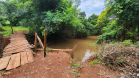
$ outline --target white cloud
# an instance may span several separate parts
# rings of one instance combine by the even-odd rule
[[[79,7],[78,8],[82,10],[80,11],[85,11],[87,15],[87,17],[93,14],[94,13],[99,15],[103,9],[104,7],[104,0],[81,0],[81,3]]]

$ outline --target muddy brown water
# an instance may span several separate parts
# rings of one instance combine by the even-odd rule
[[[83,62],[90,56],[96,53],[97,51],[96,46],[92,46],[94,47],[90,46],[90,43],[95,43],[97,41],[98,37],[99,36],[89,36],[84,38],[78,39],[69,39],[65,41],[53,44],[48,46],[48,47],[56,49],[74,49],[74,51],[73,55],[74,53],[73,57],[79,59],[77,60],[82,60]]]

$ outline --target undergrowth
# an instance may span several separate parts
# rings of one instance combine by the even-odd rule
[[[73,69],[72,74],[73,72],[76,77],[80,76],[79,72],[78,71],[76,68],[83,68],[82,64],[81,66],[80,63],[76,63],[73,61],[70,62],[70,67],[74,68]]]
[[[4,35],[4,37],[6,37],[10,36],[11,33],[12,35],[12,30],[10,26],[0,26],[0,33]],[[16,30],[23,31],[29,31],[29,29],[21,26],[16,26],[18,27],[13,27],[13,32],[18,31]]]
[[[120,77],[122,73],[123,74],[125,75],[122,75],[123,78],[129,78],[134,77],[136,78],[137,76],[137,72],[139,72],[139,68],[137,64],[139,64],[137,61],[139,61],[139,60],[135,58],[139,58],[138,53],[136,51],[136,47],[138,47],[139,46],[139,42],[133,44],[131,40],[125,40],[124,42],[110,43],[103,43],[99,48],[99,49],[98,53],[96,57],[99,58],[97,57],[101,57],[101,60],[99,59],[101,63],[107,66],[113,70],[114,71],[119,71],[119,75]],[[92,65],[95,63],[90,64]]]

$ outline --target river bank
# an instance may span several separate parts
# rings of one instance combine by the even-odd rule
[[[89,63],[89,62],[84,63],[80,61],[72,59],[69,55],[70,54],[68,54],[64,52],[54,53],[56,52],[50,53],[48,53],[47,57],[44,58],[43,56],[43,52],[42,51],[38,51],[36,55],[35,56],[35,61],[32,63],[24,65],[13,70],[7,71],[3,71],[2,75],[0,77],[3,78],[20,78],[18,77],[23,78],[76,78],[74,77],[83,78],[105,78],[107,77],[103,77],[100,72],[101,66],[97,65],[90,66]],[[82,68],[77,67],[77,68],[72,67],[71,64],[71,63],[73,60],[75,64],[79,63],[82,67]],[[75,75],[78,73],[80,75]],[[75,71],[76,70],[78,71]]]

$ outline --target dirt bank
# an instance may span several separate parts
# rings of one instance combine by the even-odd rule
[[[3,49],[4,48],[10,43],[10,42],[9,38],[10,40],[10,37],[4,37]]]
[[[48,57],[43,58],[43,53],[42,51],[38,51],[36,55],[35,56],[35,61],[32,63],[27,64],[17,68],[13,70],[7,71],[2,72],[5,73],[1,75],[4,75],[0,77],[0,78],[4,77],[2,78],[76,78],[75,74],[73,73],[73,69],[70,65],[70,63],[73,59],[69,56],[69,54],[63,52],[55,53],[57,52],[51,53],[50,53],[46,56]],[[79,78],[105,78],[100,75],[99,68],[100,68],[99,65],[96,65],[91,67],[90,68],[89,63],[85,63],[75,60],[73,61],[76,63],[81,63],[79,64],[83,66],[83,68],[77,68],[79,74],[80,74]]]

